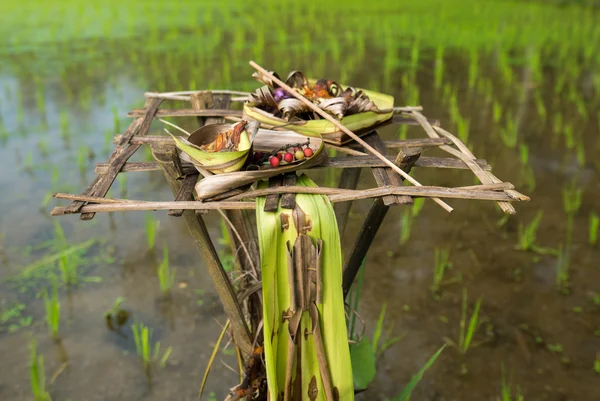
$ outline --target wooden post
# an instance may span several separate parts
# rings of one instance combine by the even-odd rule
[[[334,204],[334,210],[336,217],[340,238],[343,238],[343,236],[351,207],[353,202],[349,201],[347,202],[341,202]],[[356,189],[360,175],[361,168],[347,168],[342,171],[338,187],[342,189]]]
[[[191,235],[198,247],[205,265],[219,296],[227,315],[230,320],[236,345],[246,354],[250,354],[252,350],[252,339],[241,308],[232,285],[227,274],[223,268],[213,243],[210,238],[208,231],[201,215],[197,214],[192,210],[185,210],[182,215],[188,226]],[[174,194],[179,193],[182,183],[178,179],[183,173],[180,169],[179,157],[175,146],[166,144],[152,144],[151,148],[154,157],[161,167],[168,182]]]
[[[410,197],[394,195],[376,199],[373,203],[360,231],[359,232],[354,246],[343,272],[343,285],[344,297],[346,297],[380,226],[389,209],[389,205],[397,203],[408,203],[413,201]],[[409,148],[405,150],[401,149],[394,163],[408,173],[419,157],[421,152],[421,148]],[[387,173],[388,168],[373,168],[373,173],[379,186],[388,185],[391,178]],[[365,138],[365,140],[371,142],[371,146],[375,147],[379,152],[385,152],[385,146],[376,133]],[[393,174],[400,180],[402,180],[400,176]]]
[[[226,228],[229,235],[231,250],[234,256],[235,266],[237,270],[240,274],[252,273],[260,280],[260,267],[258,244],[255,230],[253,230],[248,213],[241,210],[227,210],[223,212],[233,227],[227,224]],[[226,110],[230,107],[230,95],[225,95],[213,96],[212,92],[208,91],[203,91],[190,95],[190,101],[192,108],[200,110],[205,109],[214,108]],[[259,324],[262,318],[262,309],[258,295],[254,293],[249,296],[247,307],[250,317],[251,332],[252,336],[256,336],[256,332]],[[198,117],[199,125],[221,123],[225,122],[224,118],[218,117]],[[239,287],[242,293],[252,285],[248,276],[240,281]]]

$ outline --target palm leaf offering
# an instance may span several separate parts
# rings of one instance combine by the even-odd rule
[[[334,81],[326,79],[309,79],[301,71],[293,71],[287,78],[285,83],[322,109],[336,118],[349,129],[358,131],[365,130],[392,119],[394,97],[364,89],[339,84]],[[321,134],[326,141],[339,142],[335,135],[340,133],[338,128],[330,122],[313,113],[307,105],[295,98],[265,75],[257,72],[252,76],[265,85],[249,95],[249,99],[244,105],[244,116],[274,126],[289,124],[291,128],[298,132],[306,133]]]
[[[296,206],[293,210],[280,208],[275,212],[264,212],[265,197],[256,198],[256,207],[262,277],[265,362],[270,400],[332,400],[348,401],[354,398],[351,362],[347,335],[342,288],[342,257],[339,233],[333,208],[327,197],[319,195],[296,194]],[[308,177],[303,175],[298,178],[297,186],[316,187]],[[258,187],[266,187],[267,183],[263,182]]]
[[[173,136],[176,145],[183,153],[185,159],[200,167],[205,168],[213,173],[225,173],[240,170],[246,161],[251,147],[251,138],[247,131],[247,122],[242,120],[239,124],[216,124],[208,125],[197,130],[187,138]]]
[[[322,163],[327,157],[324,147],[324,142],[318,135],[302,134],[291,131],[278,131],[258,129],[254,138],[252,160],[247,163],[244,171],[234,171],[203,178],[196,184],[195,188],[198,199],[207,199],[239,187],[253,183],[261,179],[273,177],[277,175],[311,167]]]

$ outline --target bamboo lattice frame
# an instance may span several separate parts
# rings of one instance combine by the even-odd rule
[[[374,198],[373,203],[344,268],[343,287],[347,294],[370,245],[390,206],[397,204],[411,204],[414,197],[449,198],[495,201],[505,213],[514,214],[515,210],[510,202],[530,200],[527,196],[516,191],[512,184],[503,182],[493,175],[490,167],[485,160],[477,159],[459,139],[423,116],[421,107],[396,107],[394,117],[386,123],[420,125],[428,137],[420,139],[382,141],[375,130],[364,132],[361,138],[369,145],[408,174],[413,167],[470,170],[482,184],[453,188],[438,186],[404,186],[402,177],[381,160],[353,142],[343,145],[325,144],[345,156],[331,157],[311,168],[343,168],[339,184],[336,188],[321,187],[313,188],[295,186],[295,173],[271,178],[269,188],[261,190],[244,188],[231,191],[210,201],[197,201],[194,197],[194,186],[201,177],[193,165],[182,161],[172,138],[167,135],[147,135],[153,119],[165,117],[196,117],[201,125],[227,120],[238,121],[243,117],[239,106],[247,99],[248,93],[233,91],[188,91],[165,93],[146,93],[145,107],[128,113],[134,120],[123,134],[114,137],[115,148],[107,163],[100,163],[95,167],[96,179],[80,194],[56,194],[55,198],[72,200],[68,206],[56,207],[50,212],[53,216],[79,213],[82,220],[91,220],[97,212],[139,210],[168,210],[169,215],[184,217],[201,252],[205,264],[229,318],[236,344],[248,356],[260,330],[261,302],[257,292],[260,287],[260,272],[255,271],[259,261],[256,235],[245,210],[255,209],[254,197],[267,196],[266,208],[277,208],[280,198],[282,207],[294,208],[294,193],[313,193],[326,195],[333,201],[341,237],[344,231],[352,200]],[[119,173],[162,170],[174,193],[174,201],[161,202],[146,200],[110,199],[105,197]],[[229,221],[233,249],[237,255],[236,266],[240,272],[246,272],[246,279],[234,286],[224,270],[201,215],[209,210],[216,210]],[[378,187],[363,190],[356,190],[360,173],[363,168],[370,168]],[[150,146],[155,162],[131,162],[127,161],[143,146]],[[421,156],[422,151],[437,147],[453,157],[431,157]],[[164,101],[177,104],[186,103],[188,108],[161,108]]]

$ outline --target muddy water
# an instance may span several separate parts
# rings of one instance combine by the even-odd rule
[[[119,39],[49,43],[48,48],[7,47],[0,57],[1,170],[0,175],[0,284],[3,313],[19,302],[24,305],[20,318],[32,317],[29,327],[10,318],[0,324],[0,400],[31,400],[28,364],[30,338],[34,335],[45,358],[50,394],[57,400],[195,399],[204,369],[225,317],[183,221],[157,213],[160,224],[155,251],[147,251],[144,213],[100,215],[86,224],[73,217],[49,218],[49,209],[59,203],[44,201],[51,192],[80,192],[93,178],[93,164],[105,161],[111,148],[107,135],[123,131],[129,122],[124,114],[143,103],[143,91],[213,88],[250,89],[255,87],[245,62],[251,57],[280,72],[292,68],[391,93],[399,104],[422,104],[428,117],[438,118],[443,126],[457,133],[455,110],[469,123],[469,145],[477,156],[488,160],[496,175],[532,197],[532,202],[517,205],[518,214],[499,225],[502,215],[494,205],[479,201],[450,201],[455,210],[450,216],[429,200],[412,222],[409,240],[400,244],[403,207],[392,207],[369,252],[359,312],[371,337],[382,304],[387,303],[386,325],[392,327],[390,337],[402,336],[378,361],[378,375],[363,400],[393,397],[441,344],[458,340],[462,289],[467,287],[470,307],[481,297],[482,322],[466,355],[449,346],[427,374],[413,395],[418,400],[499,400],[502,366],[528,400],[598,400],[600,387],[593,365],[600,348],[600,307],[593,299],[600,291],[600,248],[588,245],[588,216],[598,211],[599,175],[598,95],[590,81],[596,79],[586,63],[574,66],[582,71],[575,77],[551,62],[538,72],[520,62],[528,54],[522,48],[511,51],[510,81],[498,67],[499,56],[493,51],[475,51],[456,45],[445,50],[442,84],[436,86],[435,49],[422,42],[416,52],[419,61],[414,71],[407,61],[416,50],[400,46],[392,56],[368,35],[364,37],[368,56],[359,62],[336,64],[335,57],[348,57],[354,42],[350,34],[338,38],[345,55],[319,51],[319,44],[330,43],[319,33],[308,46],[294,42],[292,54],[262,51],[253,41],[242,47],[230,41],[237,33],[225,29],[219,42],[223,51],[181,45],[198,39],[193,32],[177,31],[162,47],[142,40],[143,46],[132,48],[133,41]],[[68,292],[61,288],[61,343],[55,344],[47,334],[40,291],[48,286],[48,270],[19,281],[13,280],[29,265],[53,253],[54,223],[58,219],[72,245],[95,239],[79,269],[83,282]],[[107,330],[103,316],[117,297],[125,297],[123,307],[154,330],[154,338],[174,350],[165,369],[154,369],[150,388],[127,326],[121,335]],[[540,209],[544,214],[535,244],[554,249],[561,244],[570,244],[570,295],[563,295],[556,290],[557,257],[515,250],[519,224],[529,223]],[[168,201],[172,196],[160,173],[129,174],[126,182],[115,183],[110,196]],[[207,386],[220,400],[239,378],[227,366],[236,366],[230,348],[219,354]],[[178,270],[172,302],[162,300],[155,272],[165,243],[169,248],[171,266]],[[475,183],[469,171],[421,170],[413,172],[422,183],[455,186]],[[561,191],[572,179],[583,192],[581,208],[575,213],[573,235],[569,241]],[[435,248],[450,248],[452,266],[436,299],[430,292]],[[350,249],[371,202],[355,202],[343,240],[344,249]],[[516,121],[517,145],[510,149],[500,138],[507,121]],[[206,221],[220,251],[224,253],[218,216],[209,215]],[[361,174],[360,188],[375,184],[369,170]],[[386,138],[398,138],[397,127],[388,127],[380,133]],[[570,150],[564,132],[574,130],[575,146]],[[521,160],[519,145],[528,145],[528,161]],[[406,137],[424,137],[423,133],[411,126]],[[472,73],[472,53],[478,55],[477,71]],[[316,175],[321,184],[337,176]],[[494,103],[501,111],[501,121],[494,119]],[[564,80],[564,90],[555,91],[556,81]],[[577,148],[585,155],[585,161],[577,161]]]

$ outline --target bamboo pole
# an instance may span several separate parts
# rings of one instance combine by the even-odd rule
[[[361,145],[370,152],[399,174],[405,179],[416,186],[423,186],[419,182],[406,173],[400,168],[350,130],[348,129],[337,120],[325,112],[320,108],[308,100],[298,92],[289,86],[253,61],[250,61],[250,65],[257,70],[263,75],[275,82],[293,96],[305,104],[315,112],[330,122]],[[452,212],[453,208],[438,198],[431,198],[448,212]]]

